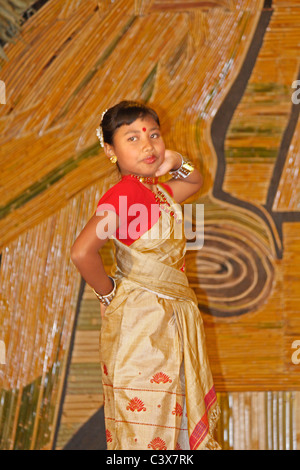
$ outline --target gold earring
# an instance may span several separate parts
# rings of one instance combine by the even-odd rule
[[[114,155],[110,157],[110,160],[112,164],[115,164],[117,161],[117,157],[118,156]]]

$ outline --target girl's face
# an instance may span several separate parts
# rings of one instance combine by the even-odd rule
[[[118,159],[118,164],[122,175],[133,174],[144,176],[154,176],[157,170],[164,160],[165,152],[165,145],[158,125],[154,119],[149,115],[144,118],[139,118],[129,125],[124,125],[117,129],[114,135],[113,145],[105,144],[105,151],[108,157],[116,155]]]

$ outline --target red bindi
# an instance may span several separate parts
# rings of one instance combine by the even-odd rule
[[[141,129],[144,130],[142,131],[146,132],[146,128],[145,127]]]

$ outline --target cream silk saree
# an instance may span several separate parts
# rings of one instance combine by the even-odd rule
[[[164,188],[159,186],[176,213],[176,219],[163,209],[156,224],[128,247],[113,236],[116,262],[112,274],[117,280],[117,294],[105,312],[100,335],[100,348],[107,446],[108,450],[184,450],[221,449],[212,436],[219,414],[219,409],[206,350],[204,328],[195,293],[189,286],[186,274],[180,269],[183,265],[186,247],[186,240],[183,233],[181,205],[176,204]]]

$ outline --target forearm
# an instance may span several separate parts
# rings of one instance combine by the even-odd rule
[[[71,258],[74,264],[86,282],[100,294],[103,295],[110,293],[113,287],[112,282],[105,271],[101,256],[98,252],[90,252],[80,255],[75,253],[71,254]]]
[[[199,170],[195,167],[194,169],[188,176],[180,178],[176,181],[180,181],[192,184],[194,184],[202,186],[203,181],[203,177]],[[182,155],[176,152],[178,157],[175,160],[174,165],[171,171],[175,171],[179,169],[182,163]],[[183,156],[184,160],[186,160],[185,156],[184,158]]]
[[[199,186],[199,188],[202,186],[203,182],[203,177],[199,170],[196,168],[194,168],[194,169],[188,176],[184,178],[181,178],[177,181],[187,182],[185,183],[195,184]]]

